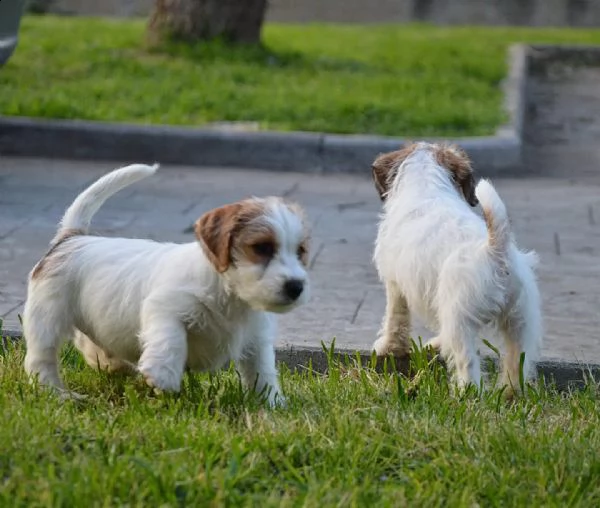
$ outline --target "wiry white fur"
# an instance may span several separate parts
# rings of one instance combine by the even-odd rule
[[[27,372],[38,377],[41,383],[63,389],[57,366],[57,354],[62,341],[72,339],[90,365],[110,370],[126,368],[138,369],[152,386],[164,390],[179,391],[185,367],[197,370],[219,369],[231,360],[235,361],[245,383],[259,391],[267,390],[270,403],[282,398],[278,382],[274,351],[276,328],[275,316],[265,310],[284,312],[307,300],[308,289],[293,303],[281,301],[281,285],[289,278],[304,280],[308,284],[307,275],[296,254],[304,235],[302,219],[278,198],[254,199],[264,207],[264,220],[271,225],[281,247],[267,267],[241,263],[220,274],[213,267],[197,242],[185,244],[161,243],[147,240],[85,236],[74,236],[57,245],[53,262],[46,267],[43,276],[30,278],[24,316],[24,333],[27,345],[25,367]],[[81,194],[66,212],[56,238],[60,240],[66,229],[81,229],[85,232],[94,213],[108,197],[129,184],[153,173],[157,167],[134,165],[114,171],[102,178]]]
[[[410,327],[409,312],[418,314],[438,334],[430,342],[452,366],[459,385],[480,384],[481,376],[477,347],[480,331],[485,326],[493,325],[506,340],[507,353],[504,363],[504,384],[518,388],[520,353],[525,352],[524,375],[528,376],[538,356],[542,338],[542,324],[539,293],[533,269],[537,259],[535,254],[519,251],[513,240],[505,207],[491,183],[483,179],[476,188],[476,194],[491,226],[489,232],[484,220],[474,212],[456,189],[447,170],[438,164],[433,154],[432,145],[421,143],[399,168],[389,190],[378,232],[374,254],[374,260],[381,278],[386,283],[387,309],[379,339],[374,344],[375,351],[381,355],[393,352],[408,352]]]

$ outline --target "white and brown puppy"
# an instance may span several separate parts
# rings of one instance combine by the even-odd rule
[[[90,220],[107,198],[123,188],[154,173],[158,166],[132,165],[107,174],[78,196],[66,212],[47,253],[31,272],[24,314],[24,331],[27,347],[25,370],[43,383],[64,391],[57,364],[58,352],[63,340],[72,339],[90,366],[111,370],[130,368],[134,363],[151,386],[168,391],[179,391],[185,367],[195,370],[216,370],[231,360],[235,361],[246,385],[267,393],[270,404],[282,399],[274,357],[276,320],[273,314],[287,312],[308,299],[307,259],[308,255],[308,230],[301,208],[275,197],[249,199],[208,211],[195,224],[197,242],[185,244],[159,243],[150,240],[100,237],[88,235]]]
[[[415,143],[397,151],[381,155],[375,161],[372,168],[375,185],[384,203],[384,210],[376,241],[374,260],[381,279],[385,283],[387,300],[386,311],[379,337],[373,346],[378,355],[409,353],[410,313],[418,314],[437,334],[429,343],[438,350],[453,368],[457,383],[462,386],[472,383],[479,385],[481,381],[480,362],[477,351],[477,344],[482,328],[492,325],[503,337],[506,345],[503,382],[510,388],[519,387],[520,353],[525,352],[524,375],[529,375],[538,357],[542,336],[540,300],[534,269],[538,259],[534,252],[523,252],[518,249],[512,236],[505,206],[489,181],[483,179],[475,186],[471,165],[465,153],[456,146],[424,143]],[[483,218],[471,208],[479,203],[482,207]]]

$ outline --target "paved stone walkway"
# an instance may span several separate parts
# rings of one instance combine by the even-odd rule
[[[582,67],[565,65],[558,63],[550,63],[529,77],[529,92],[527,114],[525,125],[525,157],[528,171],[534,174],[570,179],[597,181],[600,177],[600,67]]]
[[[132,186],[110,200],[98,214],[93,224],[95,231],[103,234],[153,238],[158,240],[189,241],[193,236],[187,229],[199,215],[210,208],[251,195],[284,194],[307,207],[314,230],[311,267],[313,288],[312,303],[282,318],[280,344],[317,346],[335,336],[338,347],[368,348],[373,341],[384,309],[384,295],[370,259],[380,205],[369,179],[360,177],[270,173],[261,171],[174,167],[163,167],[157,176]],[[600,181],[579,183],[575,180],[554,179],[502,179],[496,183],[510,210],[521,246],[538,250],[542,258],[541,280],[547,329],[544,357],[600,362],[600,313]],[[25,296],[27,273],[44,252],[64,209],[81,189],[114,166],[109,163],[86,163],[70,161],[3,158],[0,163],[0,314],[5,320],[5,329],[18,328],[17,314],[21,311]],[[429,336],[418,324],[416,332]]]
[[[338,347],[368,349],[374,340],[384,308],[384,295],[370,259],[380,205],[365,168],[365,178],[343,175],[326,176],[243,170],[173,167],[163,167],[157,176],[130,187],[109,201],[96,217],[93,226],[98,233],[184,242],[193,238],[188,226],[207,209],[251,195],[284,195],[296,200],[306,207],[314,228],[311,266],[313,294],[310,304],[281,319],[280,345],[316,346],[335,337]],[[543,297],[546,328],[544,358],[600,363],[600,87],[600,69],[553,66],[530,80],[528,115],[525,124],[526,170],[520,178],[497,179],[496,184],[508,207],[520,246],[537,250],[541,257],[540,281]],[[0,314],[7,329],[19,329],[17,316],[21,311],[25,297],[27,273],[45,251],[64,209],[85,186],[115,166],[106,163],[0,158]],[[416,322],[414,334],[431,335]]]

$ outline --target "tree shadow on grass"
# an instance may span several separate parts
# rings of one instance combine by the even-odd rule
[[[322,56],[314,59],[300,52],[294,51],[276,50],[263,44],[257,45],[233,45],[222,40],[214,40],[209,42],[200,42],[193,44],[173,41],[163,44],[159,47],[149,47],[148,50],[151,54],[166,55],[205,64],[213,62],[224,63],[250,64],[256,67],[277,69],[285,68],[303,70],[342,71],[363,73],[370,70],[375,70],[374,66],[357,60],[333,58]]]

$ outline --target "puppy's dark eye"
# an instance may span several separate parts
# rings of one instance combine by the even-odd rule
[[[298,258],[302,258],[306,255],[307,251],[305,246],[304,245],[300,245],[297,250],[297,254]]]
[[[253,245],[252,244],[252,248],[255,254],[261,257],[272,258],[275,252],[275,247],[273,243],[269,242],[260,242]]]

